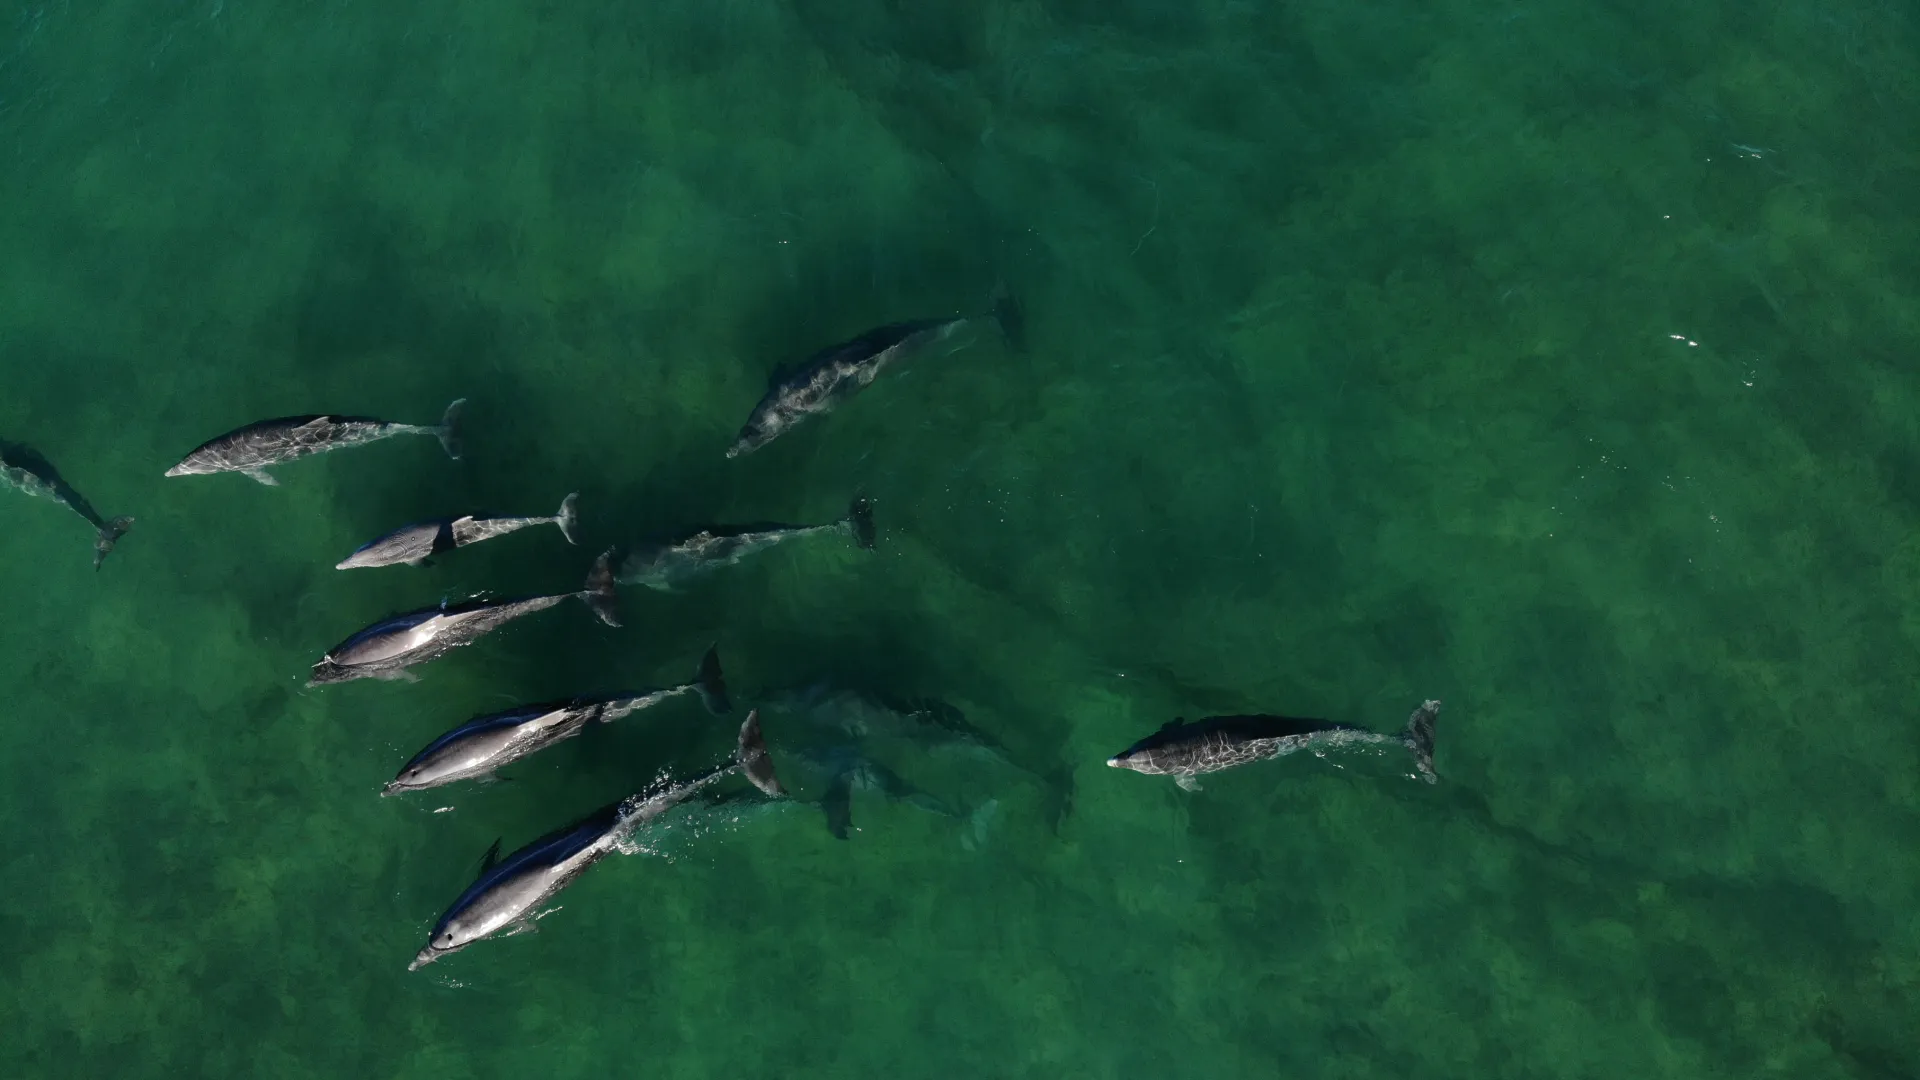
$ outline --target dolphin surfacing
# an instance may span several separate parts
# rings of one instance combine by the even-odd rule
[[[742,772],[760,790],[771,796],[783,796],[754,711],[743,723],[732,759],[688,781],[668,781],[603,808],[496,861],[491,849],[478,877],[437,920],[424,945],[409,964],[410,972],[464,949],[481,940],[528,925],[542,905],[615,849],[618,841],[733,772]]]
[[[1177,719],[1108,760],[1107,765],[1149,775],[1172,775],[1182,789],[1199,790],[1197,776],[1305,750],[1321,750],[1360,745],[1400,744],[1412,752],[1418,774],[1429,784],[1438,780],[1433,768],[1435,723],[1441,702],[1429,699],[1413,712],[1404,731],[1393,735],[1345,724],[1270,715],[1217,716],[1196,721]]]

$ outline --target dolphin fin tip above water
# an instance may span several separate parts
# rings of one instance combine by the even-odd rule
[[[587,578],[581,598],[601,621],[611,627],[620,627],[613,569],[614,548],[609,548],[596,558]]]
[[[786,795],[786,790],[777,777],[761,731],[758,709],[751,711],[741,727],[736,758],[739,766],[753,784],[769,796],[781,797]]]
[[[441,423],[435,428],[435,433],[449,458],[455,461],[463,460],[464,446],[461,423],[467,398],[460,398],[450,403],[444,412]]]
[[[725,715],[733,710],[729,697],[717,649],[716,643],[704,655],[695,675],[695,688],[705,707],[714,715]]]

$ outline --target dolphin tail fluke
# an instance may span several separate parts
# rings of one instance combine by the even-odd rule
[[[1002,281],[997,284],[992,297],[993,316],[1009,349],[1017,353],[1025,353],[1026,347],[1024,308]]]
[[[555,522],[566,539],[571,544],[578,545],[577,531],[578,525],[577,502],[578,492],[568,494],[563,501],[555,517]]]
[[[1426,700],[1410,717],[1404,738],[1415,759],[1416,767],[1422,779],[1431,784],[1438,781],[1433,765],[1435,725],[1441,702],[1437,700]]]
[[[736,756],[736,764],[756,787],[768,795],[778,797],[784,796],[786,792],[777,777],[761,731],[757,709],[750,712],[741,728]]]
[[[612,566],[613,549],[609,549],[596,559],[586,580],[584,590],[578,595],[607,626],[620,627]]]
[[[443,447],[450,458],[457,461],[463,457],[463,445],[461,427],[462,416],[466,399],[454,400],[447,408],[443,416],[441,424],[434,430]]]
[[[130,529],[136,519],[124,516],[115,519],[98,528],[95,545],[94,568],[98,571],[107,555],[113,551],[118,539]]]
[[[725,683],[716,645],[709,648],[703,658],[695,676],[695,686],[705,707],[714,715],[724,715],[732,710]]]
[[[852,529],[857,544],[861,549],[872,550],[876,545],[876,532],[870,500],[863,496],[858,496],[851,503],[847,520]]]

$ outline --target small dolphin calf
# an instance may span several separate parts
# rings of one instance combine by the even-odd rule
[[[742,725],[734,758],[686,782],[669,781],[604,808],[577,823],[542,837],[496,863],[497,844],[490,850],[477,880],[451,905],[432,928],[427,942],[408,966],[413,971],[490,936],[528,926],[537,909],[600,860],[613,852],[621,839],[734,771],[744,772],[754,785],[770,796],[784,795],[764,743],[756,711]]]
[[[441,736],[412,758],[383,792],[383,796],[431,788],[461,780],[486,776],[499,768],[573,736],[595,721],[605,723],[687,693],[697,693],[716,716],[730,711],[717,650],[709,648],[692,683],[635,694],[610,695],[521,707],[473,719]]]
[[[870,385],[887,367],[918,355],[954,352],[971,342],[971,330],[986,319],[996,322],[1009,344],[1018,349],[1023,322],[1018,305],[1004,293],[996,297],[994,311],[989,315],[902,322],[879,327],[849,341],[826,348],[790,372],[778,374],[729,449],[726,457],[734,458],[758,449],[808,418],[825,414]]]
[[[672,590],[710,572],[737,563],[751,555],[790,540],[823,533],[849,531],[862,549],[873,549],[876,540],[870,502],[858,497],[851,505],[847,517],[836,522],[812,526],[762,525],[708,528],[679,540],[638,545],[622,562],[617,578],[621,584],[639,584],[660,590]]]
[[[276,487],[279,481],[266,471],[268,466],[318,453],[365,444],[400,435],[436,435],[449,456],[457,461],[461,455],[459,423],[465,399],[451,402],[438,426],[403,424],[365,417],[329,415],[306,415],[261,421],[222,435],[201,445],[165,473],[167,477],[233,472],[241,472],[262,484]]]
[[[1420,776],[1429,783],[1437,781],[1432,765],[1435,723],[1441,702],[1428,699],[1413,713],[1403,734],[1387,734],[1343,724],[1264,715],[1215,717],[1192,722],[1177,719],[1106,762],[1109,766],[1151,775],[1172,775],[1183,790],[1200,790],[1195,776],[1305,750],[1333,749],[1347,746],[1392,743],[1404,744],[1412,753]]]
[[[456,604],[445,604],[392,616],[368,626],[337,645],[313,666],[309,687],[364,678],[413,680],[406,669],[471,643],[514,619],[558,605],[572,596],[583,600],[608,626],[619,626],[608,552],[597,558],[582,592],[505,601],[471,600]]]
[[[366,544],[336,565],[336,569],[377,567],[401,564],[423,565],[431,556],[537,525],[555,524],[569,543],[577,544],[577,493],[567,495],[554,517],[485,517],[470,515],[407,525]]]
[[[0,485],[11,486],[31,496],[48,498],[67,507],[83,518],[95,529],[94,568],[98,570],[107,555],[113,550],[118,539],[135,523],[131,516],[105,520],[78,491],[71,487],[45,457],[25,446],[0,442]]]

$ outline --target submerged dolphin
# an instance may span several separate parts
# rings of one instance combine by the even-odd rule
[[[573,736],[595,721],[605,723],[687,693],[697,693],[710,711],[717,715],[730,711],[717,650],[710,647],[697,670],[694,681],[681,686],[638,693],[579,698],[513,709],[473,719],[439,737],[413,757],[383,791],[383,796],[431,788],[461,780],[486,776],[499,768]]]
[[[26,446],[0,442],[0,485],[15,487],[28,495],[47,498],[66,506],[95,528],[94,567],[98,570],[121,536],[125,534],[135,521],[133,517],[118,517],[108,521],[92,507],[88,500],[63,479],[57,469],[42,455]]]
[[[240,471],[263,485],[278,486],[278,481],[266,471],[268,466],[314,454],[361,445],[400,435],[436,435],[449,456],[457,461],[462,456],[458,422],[466,399],[451,402],[438,426],[403,424],[366,417],[329,415],[306,415],[265,420],[231,431],[202,444],[164,474],[169,477]]]
[[[890,800],[910,805],[935,815],[966,823],[969,828],[961,842],[970,849],[983,839],[986,827],[996,811],[999,803],[991,799],[969,810],[956,806],[916,786],[895,771],[850,744],[823,747],[796,747],[792,753],[826,775],[826,785],[819,802],[830,833],[840,840],[848,839],[852,824],[852,798],[857,790],[877,791]]]
[[[1397,743],[1409,748],[1421,777],[1429,783],[1437,782],[1432,763],[1435,723],[1441,702],[1428,699],[1411,716],[1403,734],[1387,734],[1343,724],[1264,715],[1214,717],[1192,722],[1177,719],[1106,762],[1109,766],[1151,775],[1173,775],[1184,790],[1200,790],[1195,776],[1305,750],[1316,751],[1358,745]]]
[[[805,712],[854,739],[897,738],[933,749],[952,747],[972,751],[999,764],[1024,772],[1029,771],[1013,762],[1010,750],[996,738],[968,721],[962,710],[932,698],[904,699],[853,689],[837,689],[823,682],[799,694],[781,700],[783,707]]]
[[[876,538],[870,502],[862,497],[854,499],[847,517],[836,522],[812,526],[761,525],[707,528],[680,540],[639,545],[622,561],[616,580],[622,584],[639,584],[661,590],[671,590],[715,570],[735,564],[752,555],[786,541],[823,533],[849,531],[862,549],[873,549]]]
[[[336,646],[313,666],[309,687],[364,678],[413,680],[406,669],[468,644],[514,619],[558,605],[572,596],[583,600],[608,626],[618,626],[609,551],[596,560],[582,592],[504,601],[474,600],[425,608],[389,617],[360,630]]]
[[[567,495],[554,517],[487,517],[471,515],[410,524],[368,543],[337,564],[336,569],[379,567],[400,564],[421,565],[434,555],[534,526],[552,524],[557,526],[569,543],[577,544],[577,493]]]
[[[731,459],[758,449],[809,417],[826,414],[871,384],[886,367],[923,353],[953,353],[971,342],[967,332],[986,319],[996,322],[1010,345],[1018,348],[1023,331],[1020,307],[1004,292],[996,297],[994,310],[990,315],[909,321],[879,327],[849,341],[822,350],[791,371],[777,375],[726,453]]]
[[[755,712],[742,725],[734,758],[686,782],[668,781],[604,808],[574,824],[547,835],[496,862],[497,844],[490,850],[477,880],[462,893],[433,926],[428,941],[409,964],[410,972],[495,934],[529,925],[538,908],[612,851],[620,839],[731,773],[741,770],[760,791],[775,797],[785,793],[773,770]]]

